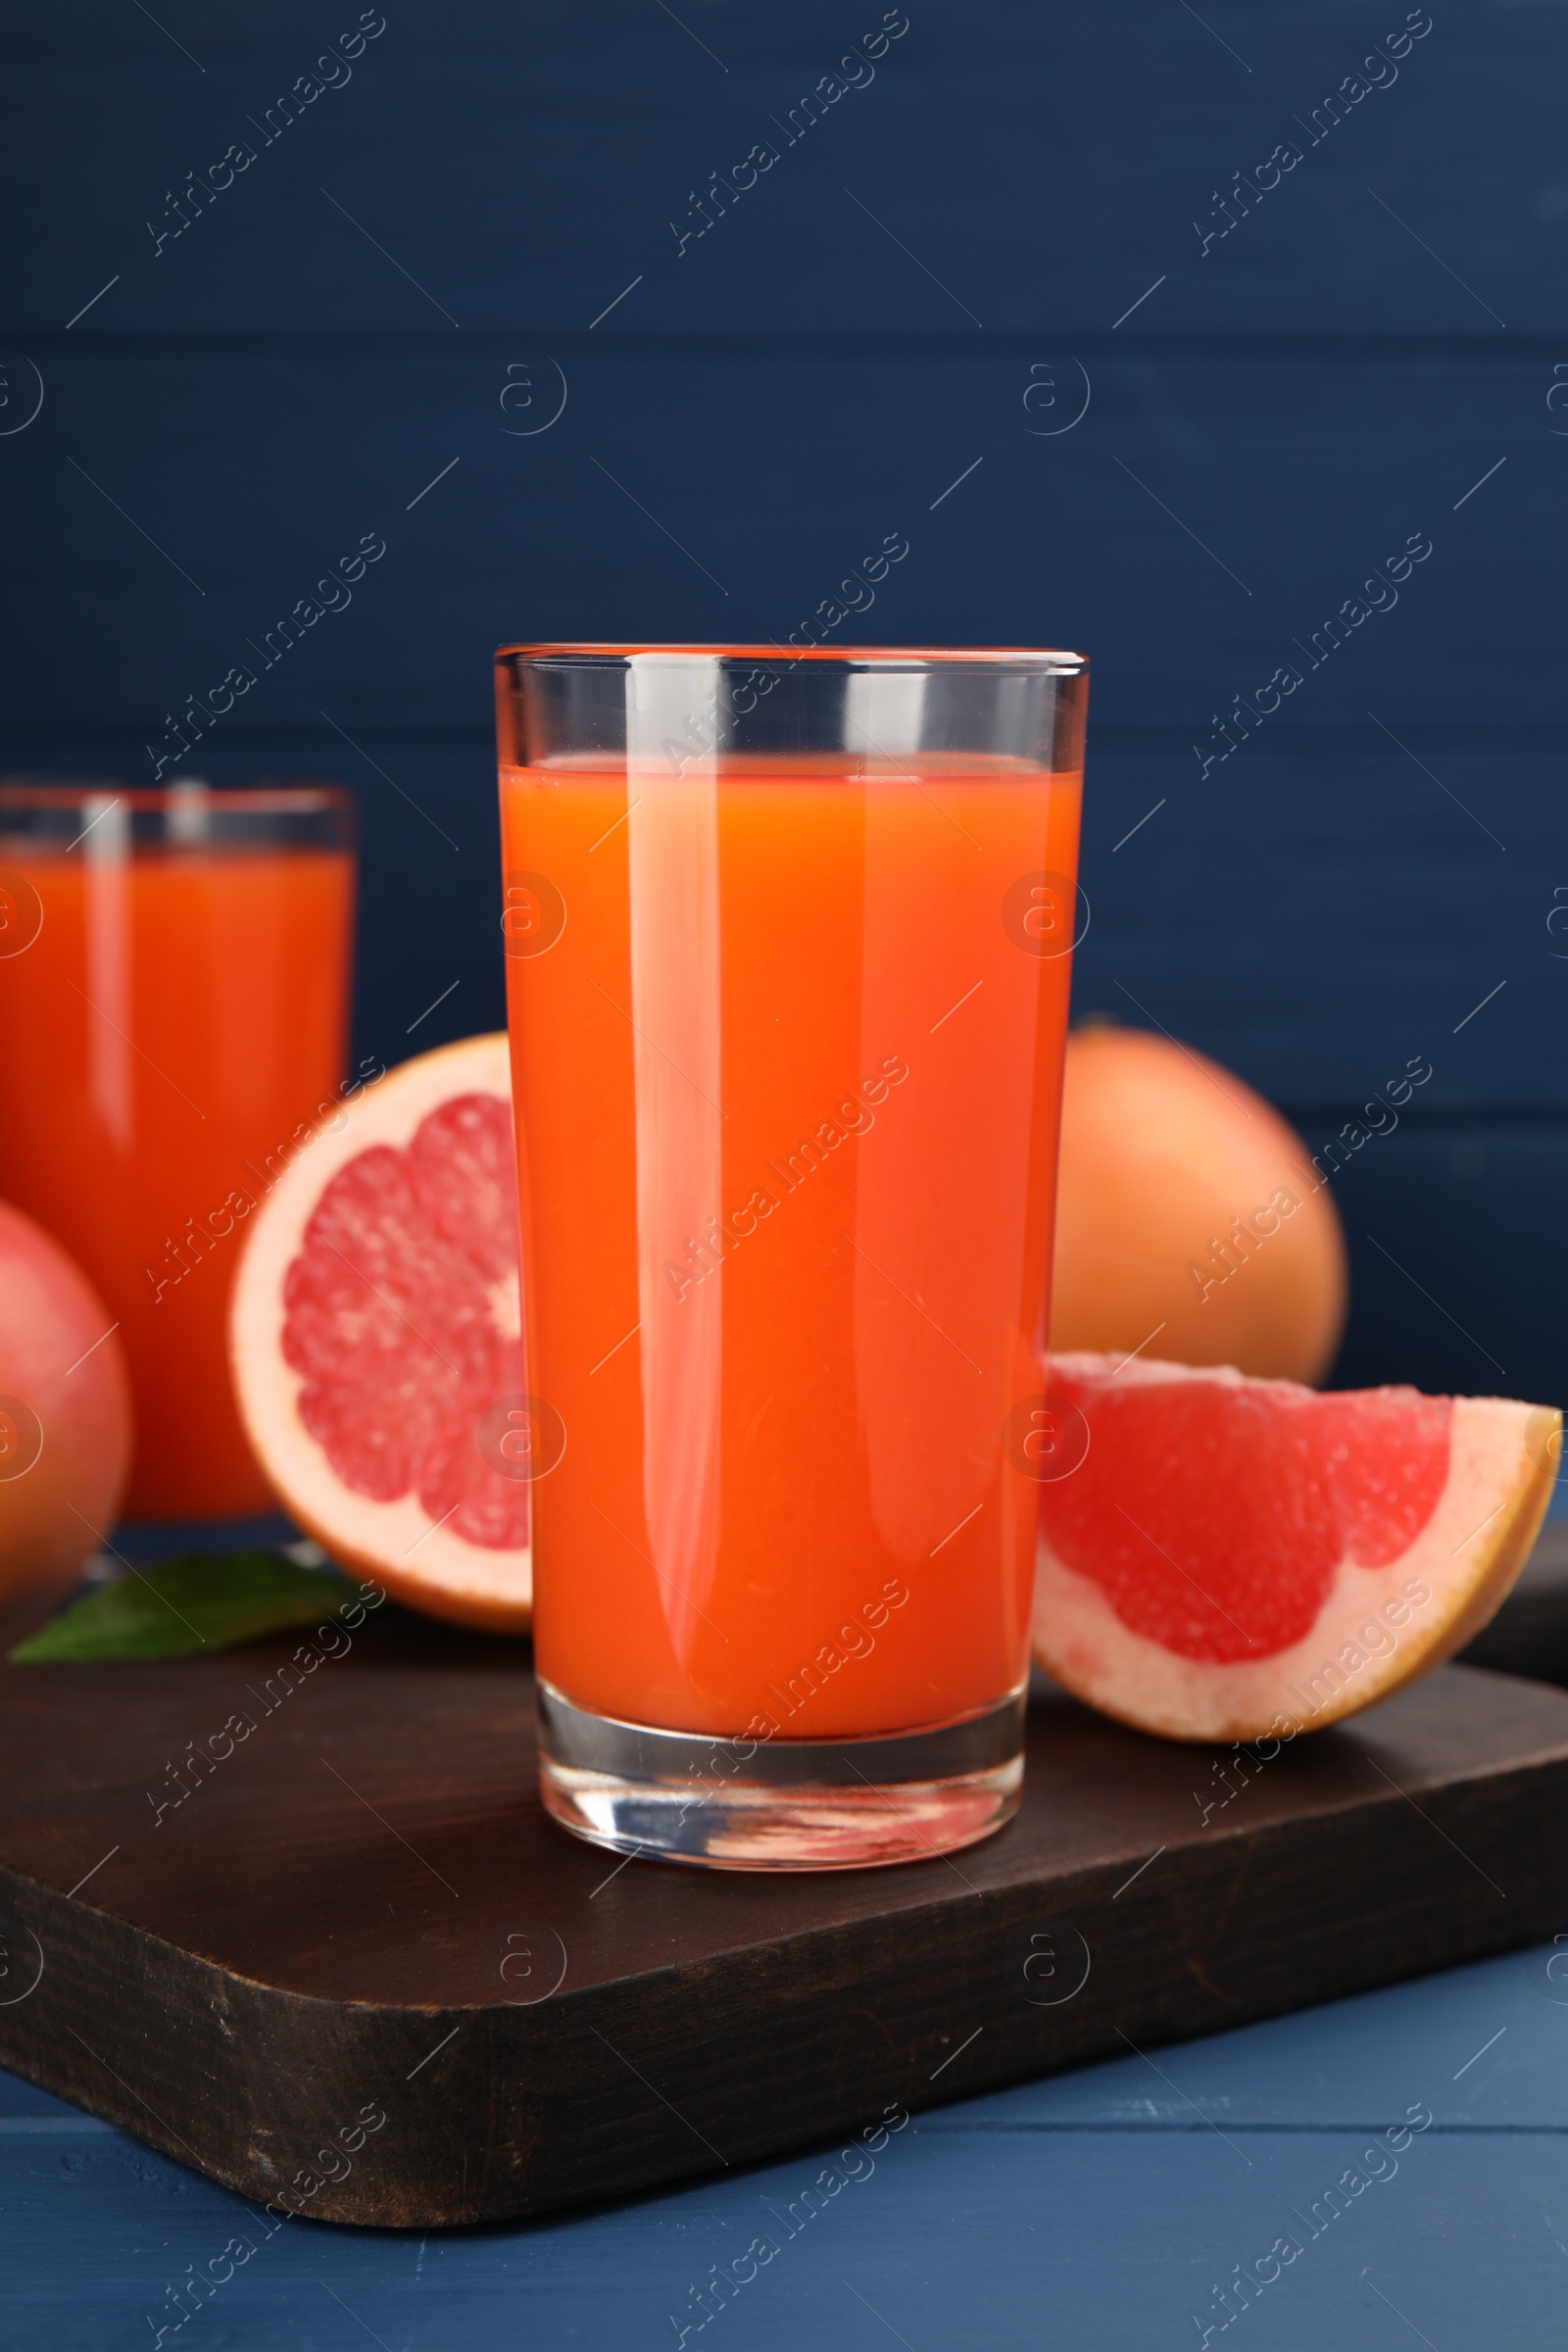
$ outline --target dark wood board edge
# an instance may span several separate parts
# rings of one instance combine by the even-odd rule
[[[1550,1753],[1424,1790],[1420,1807],[1395,1791],[1342,1809],[1227,1833],[1183,1851],[1179,1873],[1152,1866],[1130,1886],[1110,1868],[971,1894],[934,1886],[929,1908],[851,1923],[525,2006],[438,2009],[326,2002],[255,1984],[8,1870],[0,1873],[10,1917],[44,1954],[37,1988],[0,2011],[0,2063],[259,2202],[337,2223],[422,2228],[501,2220],[650,2187],[760,2159],[1040,2073],[1249,2022],[1548,1935],[1568,1917],[1568,1753]],[[319,2150],[354,2129],[368,2102],[387,2114],[337,2183],[304,2195]]]
[[[1458,1661],[1568,1688],[1568,1520],[1544,1525],[1518,1580],[1489,1624],[1460,1652]]]

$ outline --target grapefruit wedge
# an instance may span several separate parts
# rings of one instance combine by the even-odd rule
[[[530,1623],[529,1481],[538,1467],[523,1392],[516,1233],[516,1191],[507,1039],[502,1033],[469,1039],[412,1059],[381,1078],[305,1139],[255,1215],[236,1278],[230,1320],[230,1358],[242,1417],[257,1456],[285,1507],[336,1561],[375,1576],[394,1596],[437,1616],[497,1632],[523,1633]]]
[[[1356,1712],[1451,1655],[1489,1620],[1524,1564],[1547,1505],[1562,1445],[1559,1413],[1498,1398],[1431,1397],[1404,1387],[1319,1395],[1291,1381],[1249,1379],[1235,1371],[1070,1352],[1052,1358],[1046,1405],[1026,1446],[1041,1481],[1042,1530],[1033,1622],[1035,1660],[1060,1685],[1099,1709],[1147,1732],[1199,1742],[1287,1739]]]

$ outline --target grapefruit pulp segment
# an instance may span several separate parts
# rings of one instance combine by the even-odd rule
[[[1238,1740],[1322,1726],[1354,1712],[1448,1656],[1488,1621],[1525,1561],[1551,1494],[1561,1417],[1509,1399],[1427,1397],[1408,1388],[1320,1396],[1289,1382],[1248,1380],[1229,1368],[1203,1369],[1078,1354],[1053,1359],[1050,1394],[1057,1411],[1077,1409],[1087,1425],[1089,1447],[1070,1474],[1044,1484],[1033,1648],[1044,1670],[1086,1701],[1142,1729],[1191,1740]]]
[[[235,1385],[249,1438],[285,1506],[336,1560],[375,1575],[394,1595],[437,1615],[500,1632],[524,1632],[530,1622],[529,1486],[506,1446],[487,1442],[498,1408],[520,1403],[523,1385],[510,1074],[504,1035],[473,1038],[401,1064],[313,1132],[256,1212],[236,1281],[229,1335]]]

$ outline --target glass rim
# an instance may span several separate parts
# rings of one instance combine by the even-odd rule
[[[617,642],[584,642],[506,643],[497,648],[495,661],[544,668],[607,670],[647,658],[738,664],[750,670],[771,666],[787,670],[807,662],[850,671],[901,673],[970,668],[985,674],[1009,669],[1025,674],[1074,676],[1088,674],[1089,657],[1069,650],[1014,647],[965,648],[909,646],[866,647],[785,647],[772,642],[754,644]]]
[[[348,788],[326,783],[272,783],[216,785],[202,778],[179,779],[171,785],[137,786],[112,776],[27,778],[18,774],[0,774],[0,812],[28,808],[73,808],[86,800],[112,796],[132,810],[157,812],[191,805],[199,794],[202,803],[221,813],[237,809],[260,814],[307,814],[333,809],[353,815],[356,798]]]

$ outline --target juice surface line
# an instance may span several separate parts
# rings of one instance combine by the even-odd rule
[[[757,758],[679,777],[563,767],[502,769],[509,1001],[519,1155],[528,1386],[558,1419],[565,1450],[534,1487],[538,1671],[576,1705],[632,1723],[785,1739],[912,1729],[988,1707],[1025,1678],[1039,1492],[1007,1430],[1042,1388],[1081,775],[961,754],[917,763]]]
[[[0,1192],[59,1238],[98,1287],[129,1355],[137,1447],[126,1515],[153,1519],[235,1516],[276,1507],[239,1428],[226,1366],[226,1304],[244,1221],[319,1110],[333,1102],[342,1067],[354,870],[350,853],[323,849],[191,849],[123,857],[93,856],[92,836],[73,855],[4,842],[0,861],[37,893],[43,920],[25,951],[0,958]]]

